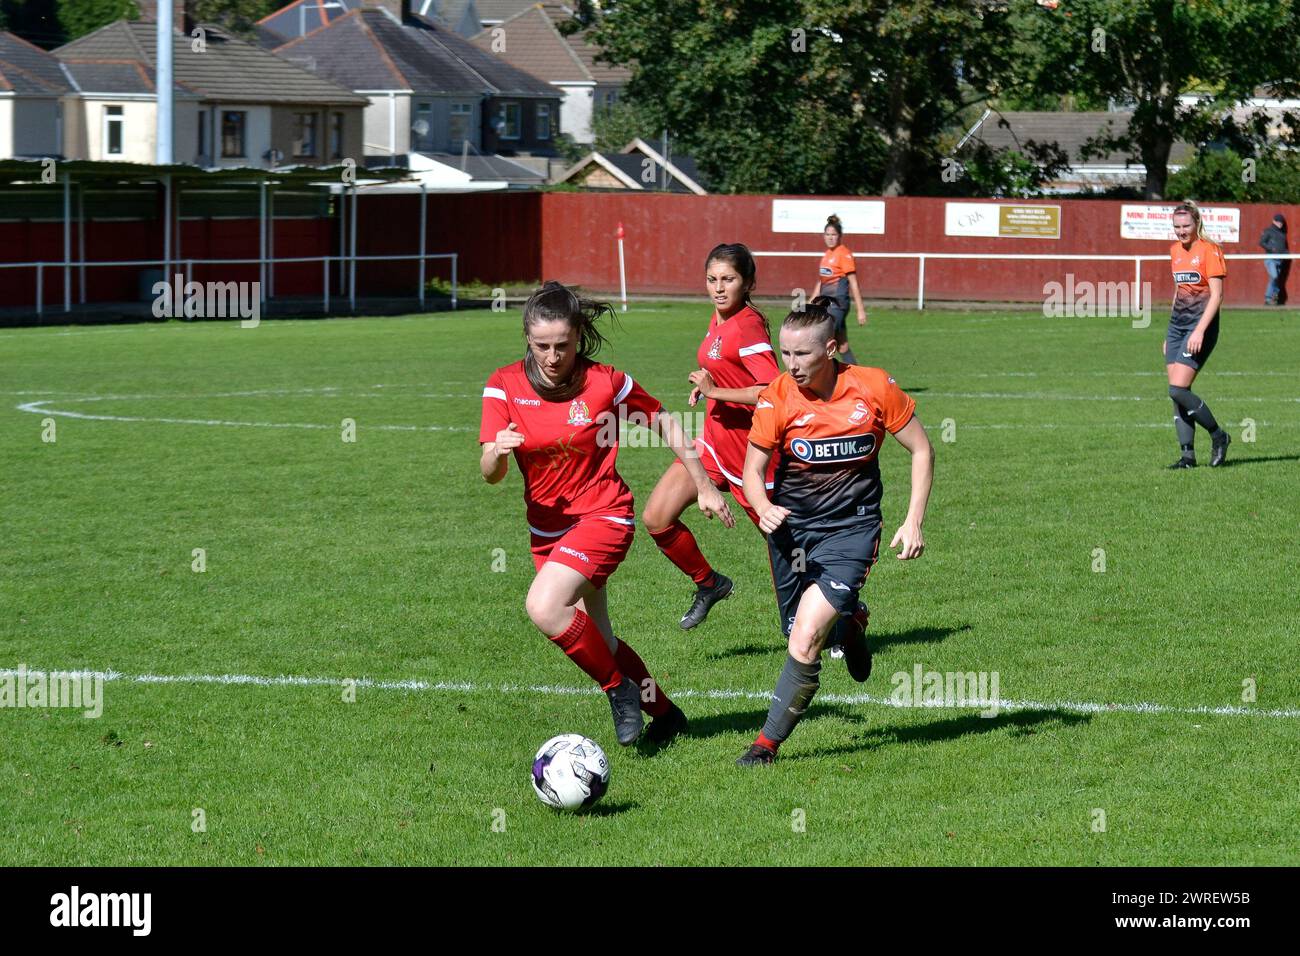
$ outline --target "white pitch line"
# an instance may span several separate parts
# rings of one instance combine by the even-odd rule
[[[1170,401],[1167,395],[1122,396],[1114,395],[1074,395],[1040,392],[956,392],[927,391],[915,393],[923,400],[932,397],[974,399],[1056,401],[1090,401],[1123,402]],[[1227,403],[1253,402],[1258,403],[1300,403],[1300,398],[1282,397],[1271,398],[1255,397],[1233,397],[1231,398],[1216,398],[1216,402]]]
[[[21,404],[15,407],[19,411],[84,420],[125,422],[132,423],[157,423],[211,426],[337,430],[340,426],[336,424],[246,421],[213,419],[193,419],[162,417],[99,415],[42,407],[56,400],[51,399]],[[358,430],[454,432],[468,432],[476,430],[469,426],[405,425],[379,424],[369,425],[359,421],[357,425]]]
[[[597,688],[556,685],[484,684],[464,682],[409,680],[388,681],[365,678],[347,679],[282,675],[273,677],[237,674],[130,675],[114,671],[73,670],[69,671],[24,669],[22,673],[29,676],[66,675],[79,678],[142,684],[199,684],[272,687],[307,687],[344,686],[348,679],[357,687],[381,690],[464,693],[529,693],[558,696],[593,695],[600,693]],[[1123,713],[1161,715],[1260,717],[1274,719],[1300,719],[1300,709],[1288,708],[1265,710],[1235,706],[1209,706],[1181,707],[1150,702],[1114,703],[1056,700],[1013,700],[996,701],[998,710],[1055,710],[1087,714]],[[870,704],[901,709],[988,709],[988,702],[973,702],[965,708],[953,708],[938,704],[903,704],[886,697],[864,694],[841,694],[827,693],[816,696],[817,701],[852,705]],[[673,698],[771,700],[771,692],[717,689],[673,691]],[[21,675],[16,668],[0,669],[0,677],[16,677]]]

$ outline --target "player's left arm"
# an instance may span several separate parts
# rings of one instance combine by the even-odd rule
[[[1222,301],[1224,277],[1220,276],[1212,276],[1208,278],[1210,290],[1209,299],[1203,314],[1196,327],[1188,338],[1187,351],[1193,355],[1198,354],[1202,347],[1205,332],[1211,323],[1217,316]]]
[[[856,309],[857,321],[860,326],[865,326],[867,323],[867,315],[863,304],[859,286],[855,272],[849,272],[847,277]]]
[[[697,488],[697,502],[700,510],[710,518],[717,517],[729,528],[734,527],[734,519],[727,504],[704,470],[693,444],[689,442],[679,423],[673,415],[660,412],[654,416],[653,426],[663,438],[686,468]]]
[[[892,538],[890,548],[902,545],[897,557],[904,560],[920,557],[925,547],[922,531],[922,527],[933,480],[934,449],[919,419],[914,414],[906,425],[894,434],[895,439],[909,451],[912,460],[911,477],[911,494],[907,516]]]

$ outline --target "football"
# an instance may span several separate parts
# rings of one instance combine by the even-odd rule
[[[601,747],[591,739],[579,734],[563,734],[546,741],[537,752],[532,765],[532,785],[539,799],[548,806],[565,811],[585,809],[596,803],[608,788],[610,773],[607,757]]]

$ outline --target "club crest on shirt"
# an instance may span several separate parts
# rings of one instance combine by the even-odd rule
[[[717,336],[713,340],[708,353],[708,357],[715,360],[721,358],[721,337]]]
[[[857,424],[861,422],[863,418],[869,414],[869,410],[862,401],[858,401],[855,406],[855,411],[850,415],[848,420],[852,424]]]
[[[592,423],[592,419],[587,404],[580,400],[576,399],[571,402],[569,413],[569,418],[567,424],[574,426],[584,426]]]

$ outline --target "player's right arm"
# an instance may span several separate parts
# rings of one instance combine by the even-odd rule
[[[505,378],[500,368],[490,376],[483,393],[482,417],[480,431],[481,454],[480,461],[480,470],[484,480],[490,484],[499,483],[507,475],[509,455],[525,440],[516,423],[511,420],[507,398]]]
[[[774,532],[784,521],[789,514],[789,509],[774,505],[766,495],[765,476],[775,449],[757,445],[752,442],[748,446],[743,471],[743,486],[745,495],[760,518],[759,527],[766,535]]]
[[[775,531],[789,515],[789,509],[773,504],[767,495],[766,478],[770,461],[783,440],[785,421],[784,409],[779,394],[779,383],[772,383],[760,394],[752,422],[746,456],[742,472],[742,483],[746,498],[759,516],[759,527],[766,535]]]
[[[524,437],[517,429],[517,425],[510,423],[507,428],[498,432],[494,441],[483,443],[480,464],[480,469],[485,481],[491,484],[499,483],[507,474],[509,457],[514,448],[523,443]]]

